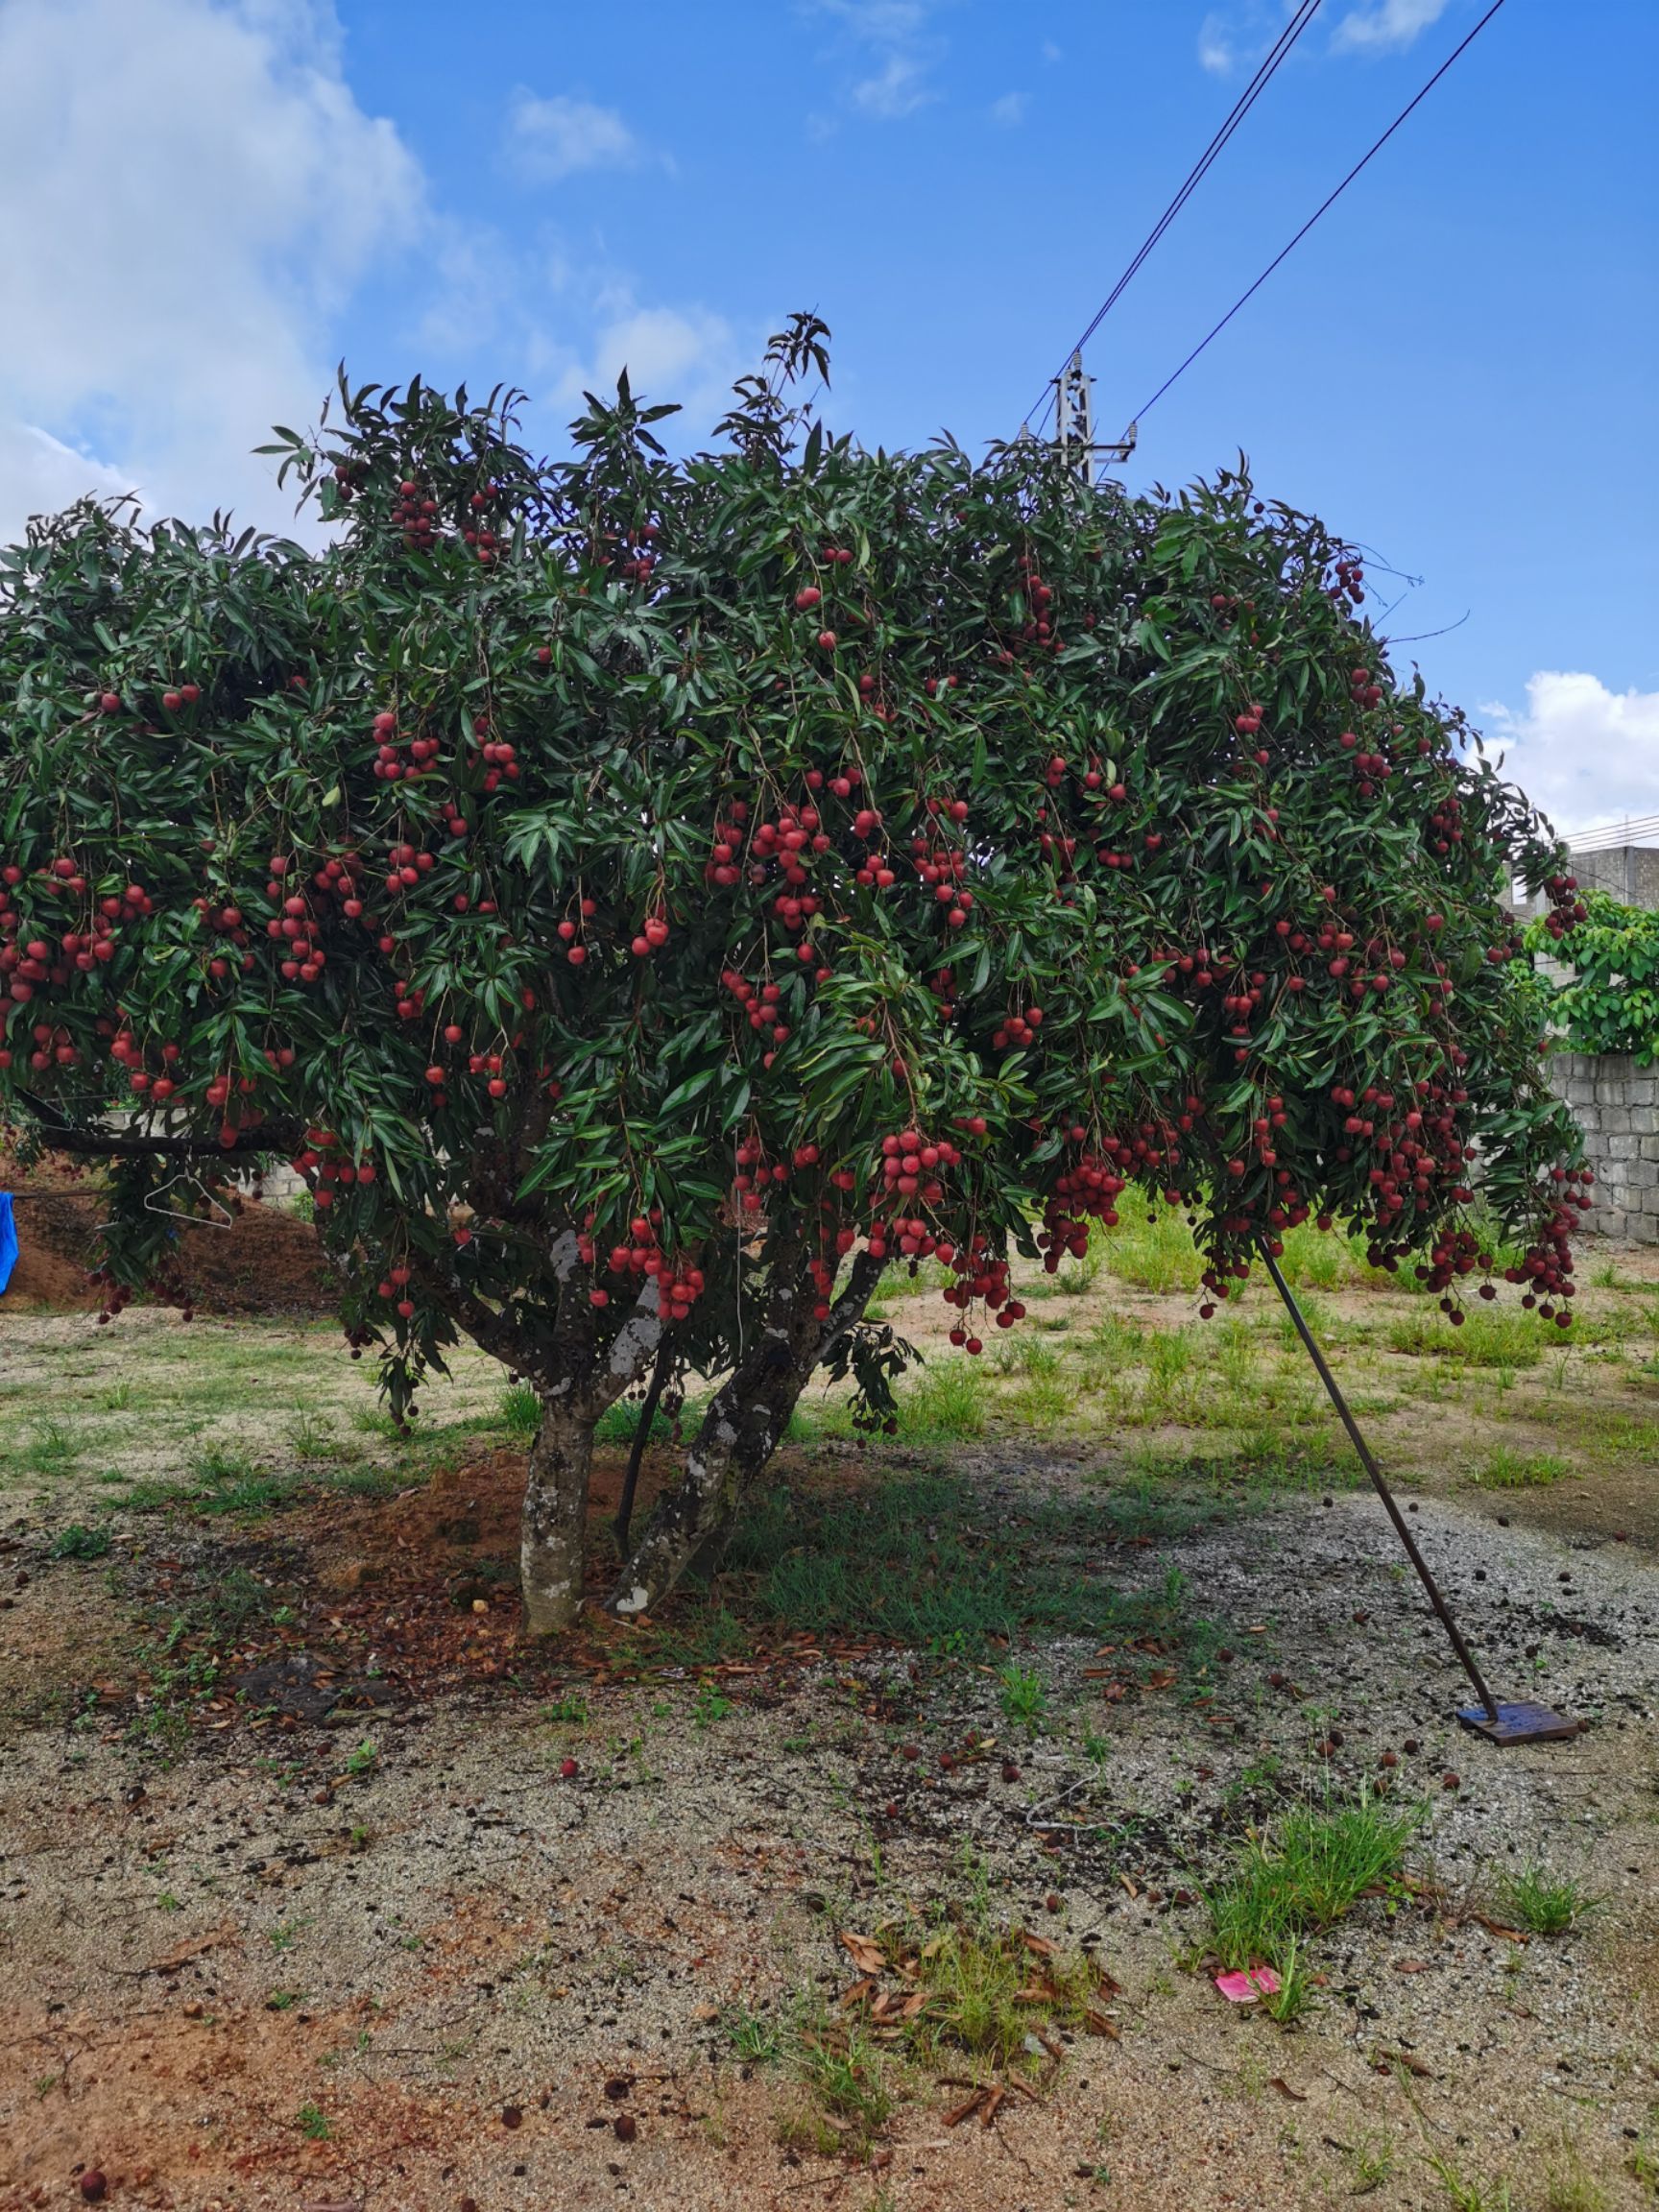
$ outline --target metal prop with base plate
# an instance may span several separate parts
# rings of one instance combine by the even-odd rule
[[[1456,1719],[1466,1727],[1501,1746],[1528,1743],[1564,1741],[1577,1736],[1583,1724],[1534,1702],[1498,1702],[1488,1688],[1381,1471],[1376,1462],[1266,1241],[1259,1246],[1271,1279],[1364,1468],[1388,1513],[1407,1555],[1480,1702],[1457,1709]]]

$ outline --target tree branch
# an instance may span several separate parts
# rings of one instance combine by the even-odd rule
[[[54,1107],[31,1094],[19,1091],[15,1096],[40,1125],[42,1136],[50,1149],[84,1157],[134,1158],[154,1156],[188,1159],[226,1159],[262,1153],[291,1154],[301,1147],[302,1132],[294,1125],[263,1123],[256,1130],[237,1132],[234,1142],[227,1146],[218,1139],[184,1134],[115,1132],[90,1124],[84,1126],[71,1122]]]

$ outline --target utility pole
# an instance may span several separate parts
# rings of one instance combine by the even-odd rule
[[[1092,485],[1107,467],[1126,462],[1137,443],[1137,425],[1132,422],[1122,439],[1116,442],[1096,442],[1094,429],[1093,387],[1094,379],[1085,372],[1080,348],[1053,382],[1056,398],[1056,444],[1080,481]]]

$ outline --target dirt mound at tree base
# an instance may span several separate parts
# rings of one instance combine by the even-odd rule
[[[190,1222],[175,1222],[179,1268],[193,1293],[195,1309],[204,1313],[325,1315],[335,1310],[335,1286],[311,1225],[296,1216],[249,1201],[228,1226]],[[95,1188],[70,1191],[4,1181],[5,1164],[0,1162],[0,1189],[12,1188],[20,1256],[0,1304],[0,1315],[27,1308],[95,1310],[102,1301],[85,1278],[96,1262],[96,1231],[107,1216],[107,1200]]]

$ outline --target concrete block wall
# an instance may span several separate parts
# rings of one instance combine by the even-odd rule
[[[1659,1243],[1659,1069],[1638,1067],[1630,1056],[1554,1053],[1548,1062],[1551,1086],[1571,1108],[1585,1136],[1587,1159],[1596,1175],[1593,1209],[1582,1220],[1590,1233],[1645,1243]]]

